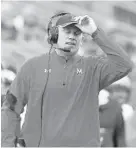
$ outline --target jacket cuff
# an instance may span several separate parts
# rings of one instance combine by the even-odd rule
[[[97,30],[93,33],[92,34],[92,38],[95,38],[98,34],[98,33],[100,30],[101,29],[97,27]]]

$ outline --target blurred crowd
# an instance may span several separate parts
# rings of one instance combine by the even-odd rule
[[[43,27],[38,24],[38,20],[35,16],[34,14],[34,17],[31,13],[31,16],[24,17],[20,15],[15,17],[16,18],[12,18],[12,20],[1,20],[1,26],[2,40],[11,41],[17,40],[20,36],[22,38],[20,39],[27,41],[27,42],[32,40],[34,39],[38,40],[42,40],[43,42],[45,31],[46,31],[44,27]]]
[[[118,147],[127,147],[136,146],[136,141],[135,143],[136,137],[136,129],[135,125],[136,121],[136,111],[130,103],[130,98],[132,90],[132,86],[130,78],[127,76],[117,81],[103,90],[99,93],[99,107],[100,123],[100,127],[101,143],[102,147],[113,147],[111,146]]]
[[[40,24],[39,17],[36,13],[33,6],[28,4],[23,7],[23,1],[22,4],[22,8],[20,8],[20,11],[18,10],[17,9],[16,3],[12,2],[14,3],[7,2],[3,2],[2,5],[2,9],[1,26],[2,40],[6,40],[11,41],[17,40],[20,36],[21,38],[21,39],[26,41],[30,41],[34,39],[39,40],[44,40],[43,35],[44,37],[46,29],[44,25],[45,24]],[[10,17],[9,13],[13,14]],[[19,8],[21,6],[21,2],[20,4]],[[16,9],[15,11],[12,9]],[[16,14],[13,13],[16,12]]]
[[[135,105],[131,99],[135,97],[136,83],[136,46],[130,42],[126,42],[124,43],[120,43],[126,51],[134,63],[134,67],[133,72],[123,79],[105,89],[100,92],[99,97],[100,124],[101,128],[100,130],[101,136],[101,143],[103,147],[108,146],[114,145],[115,147],[120,146],[136,146],[136,103]],[[1,36],[2,52],[1,75],[1,105],[5,98],[5,95],[12,82],[16,76],[18,70],[24,61],[33,56],[45,52],[45,45],[47,48],[47,44],[45,43],[46,29],[45,24],[41,24],[37,15],[30,10],[30,8],[24,8],[23,13],[15,15],[14,17],[6,19],[3,12],[1,20]],[[95,43],[89,40],[86,35],[83,40],[83,44],[80,51],[80,54],[84,54],[86,56],[106,56],[99,47],[95,45]],[[87,50],[83,51],[82,47]],[[24,120],[24,115],[22,117]]]

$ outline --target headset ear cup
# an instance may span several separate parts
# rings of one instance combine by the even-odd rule
[[[63,11],[58,13],[57,14],[52,17],[51,17],[50,21],[48,25],[47,32],[48,32],[48,36],[47,40],[49,44],[54,44],[55,43],[56,44],[58,40],[58,27],[54,26],[53,28],[52,23],[52,22],[54,18],[65,15],[70,14],[70,13],[64,11],[63,13]]]
[[[56,45],[58,38],[58,27],[52,27],[51,34],[51,39],[50,39],[52,43],[55,43]]]

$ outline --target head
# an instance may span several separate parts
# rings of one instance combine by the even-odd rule
[[[121,104],[128,103],[129,101],[130,91],[124,87],[124,88],[119,86],[114,88],[113,89],[110,93],[110,98],[116,100]]]
[[[55,20],[55,21],[54,25],[52,25],[53,23],[52,23],[50,22],[48,28],[48,33],[49,37],[48,39],[49,43],[53,45],[57,48],[61,50],[66,51],[66,53],[71,53],[73,54],[77,52],[79,48],[81,42],[82,36],[82,32],[79,27],[76,26],[77,23],[78,25],[78,21],[75,16],[69,13],[60,13],[59,15],[55,16],[51,21],[53,22],[53,20],[54,18]]]
[[[16,76],[17,72],[16,68],[14,66],[10,65],[8,65],[5,69],[4,66],[1,72],[1,79],[2,81],[1,82],[6,86],[10,86],[10,85]]]
[[[10,66],[5,69],[3,68],[1,72],[1,86],[2,94],[5,94],[9,88],[16,76],[16,69],[12,66]]]
[[[106,89],[108,90],[110,95],[109,98],[112,99],[117,100],[120,104],[124,104],[129,102],[130,101],[131,89],[131,83],[128,77],[125,77],[115,82]]]

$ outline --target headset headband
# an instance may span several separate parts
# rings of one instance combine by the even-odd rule
[[[49,22],[47,30],[49,36],[49,32],[52,27],[53,27],[52,24],[52,20],[57,17],[62,16],[67,14],[71,14],[67,12],[60,12],[51,17],[50,21]]]

